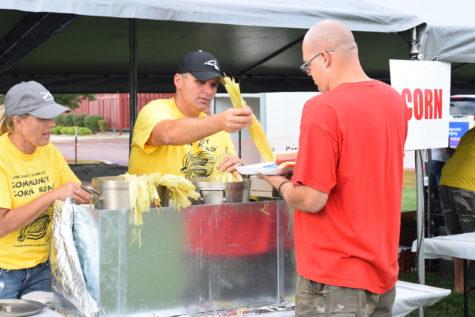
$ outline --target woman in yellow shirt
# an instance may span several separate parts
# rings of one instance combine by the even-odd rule
[[[19,298],[23,295],[33,291],[50,291],[51,287],[50,269],[48,260],[51,234],[51,224],[54,201],[72,197],[79,203],[89,202],[90,195],[81,189],[80,182],[70,169],[61,153],[54,145],[49,143],[52,128],[56,125],[53,118],[69,109],[56,103],[51,94],[39,83],[31,81],[15,85],[6,94],[4,115],[0,140],[0,298]]]
[[[460,141],[454,154],[447,161],[442,169],[439,190],[439,195],[441,204],[441,208],[449,234],[457,234],[471,232],[475,232],[475,127],[464,134]],[[454,292],[459,293],[463,293],[463,260],[459,258],[453,258],[455,278]]]

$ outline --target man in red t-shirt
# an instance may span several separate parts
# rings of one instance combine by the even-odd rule
[[[305,36],[302,47],[304,64],[300,68],[311,77],[322,93],[311,99],[305,105],[301,118],[299,148],[294,173],[291,181],[281,176],[263,177],[279,190],[288,204],[295,208],[295,243],[298,280],[296,295],[296,316],[323,316],[338,313],[350,316],[390,316],[395,294],[394,288],[398,274],[398,252],[404,147],[407,131],[406,106],[401,96],[391,87],[379,81],[373,80],[365,74],[359,62],[357,46],[351,31],[342,23],[332,20],[325,20],[312,27]]]

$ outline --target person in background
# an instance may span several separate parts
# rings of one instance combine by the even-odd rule
[[[312,78],[321,93],[306,102],[301,119],[299,145],[295,168],[291,181],[282,176],[264,176],[283,196],[286,202],[295,209],[294,221],[295,225],[294,234],[296,261],[298,276],[296,295],[296,316],[390,316],[395,296],[395,285],[398,275],[398,249],[399,239],[404,147],[407,131],[407,107],[399,93],[386,84],[368,77],[360,65],[357,46],[352,33],[344,24],[334,20],[324,20],[312,27],[305,35],[302,46],[304,64],[300,68]]]
[[[436,186],[438,186],[440,182],[441,172],[443,167],[445,163],[450,157],[454,151],[450,148],[436,148],[431,150],[432,154],[430,165],[429,169],[431,174],[435,178],[436,184]]]
[[[155,172],[183,176],[189,179],[210,176],[216,167],[223,171],[232,172],[242,161],[237,156],[232,142],[228,132],[236,132],[250,125],[252,117],[251,108],[237,109],[230,109],[215,115],[211,115],[211,103],[216,93],[222,73],[217,59],[211,54],[201,50],[188,52],[182,59],[174,76],[174,84],[176,88],[175,98],[155,100],[146,105],[140,112],[134,127],[131,152],[129,164],[129,173],[136,174],[147,174]]]
[[[468,132],[463,135],[453,155],[446,162],[442,170],[439,188],[439,194],[442,212],[446,223],[448,234],[457,234],[475,231],[475,128],[471,128]],[[458,258],[453,258],[455,279],[454,290],[457,293],[463,293],[463,260]]]
[[[63,156],[55,146],[49,142],[52,128],[56,125],[53,118],[69,109],[54,102],[52,95],[40,84],[33,81],[18,83],[8,91],[5,98],[5,109],[2,128],[0,140],[0,299],[13,299],[34,291],[50,291],[51,287],[50,269],[48,260],[51,234],[51,227],[54,201],[71,197],[80,203],[88,203],[91,195],[81,189],[80,182],[70,169]]]

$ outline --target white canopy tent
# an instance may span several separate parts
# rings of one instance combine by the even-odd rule
[[[167,1],[145,0],[72,0],[68,1],[54,0],[33,1],[29,0],[12,0],[0,2],[0,8],[5,9],[37,12],[73,13],[78,15],[175,21],[190,22],[200,22],[224,24],[275,27],[298,28],[306,29],[319,20],[329,18],[341,20],[349,24],[354,31],[391,32],[397,32],[409,29],[416,25],[423,23],[416,16],[392,10],[376,4],[370,4],[365,1],[347,0],[315,0],[311,1],[299,0],[292,1],[280,0],[264,0],[260,1],[248,0],[233,0],[229,1],[213,0],[187,0]]]
[[[408,58],[408,45],[398,34],[424,23],[416,16],[367,2],[355,0],[319,0],[307,1],[265,0],[261,1],[247,0],[190,0],[168,1],[146,0],[41,0],[6,0],[0,2],[0,53],[0,90],[4,91],[18,80],[39,78],[53,92],[96,92],[127,91],[129,50],[126,39],[130,32],[127,22],[136,21],[138,90],[144,92],[168,92],[172,90],[171,80],[180,56],[187,51],[198,48],[209,50],[217,56],[227,74],[239,77],[244,92],[282,91],[300,91],[315,90],[313,83],[297,68],[301,61],[300,43],[306,30],[319,20],[329,18],[338,19],[349,25],[356,34],[364,67],[372,77],[388,81],[388,58]]]
[[[439,0],[434,1],[428,0],[419,0],[415,1],[407,0],[385,0],[381,1],[369,0],[375,4],[384,6],[398,11],[417,16],[427,24],[425,29],[420,38],[420,47],[421,59],[426,60],[436,60],[454,63],[475,63],[475,20],[472,15],[475,11],[475,2],[468,0],[453,0],[448,2]]]

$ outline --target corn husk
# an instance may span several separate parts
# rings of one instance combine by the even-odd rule
[[[169,190],[170,199],[173,203],[173,206],[178,210],[188,207],[191,203],[189,198],[198,199],[199,195],[196,191],[196,189],[192,182],[183,177],[169,174],[162,175],[159,173],[155,173],[147,175],[136,175],[127,173],[120,176],[129,182],[129,197],[132,211],[131,220],[137,227],[143,224],[142,212],[150,212],[150,205],[160,206],[160,198],[157,189],[159,185],[164,186]]]
[[[253,114],[252,118],[252,122],[248,129],[249,129],[250,134],[253,141],[260,154],[263,161],[274,161],[274,156],[268,140],[261,125],[255,116]],[[222,78],[222,83],[227,91],[232,103],[234,108],[238,109],[244,107],[245,103],[241,95],[239,84],[235,82],[233,78],[227,77]]]

